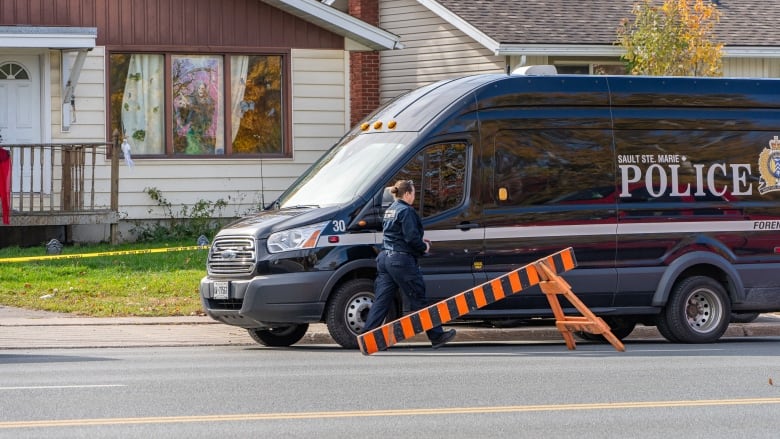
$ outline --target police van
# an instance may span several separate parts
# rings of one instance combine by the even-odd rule
[[[412,180],[417,188],[416,208],[433,243],[430,254],[419,260],[432,304],[564,248],[573,247],[579,266],[565,275],[574,292],[623,339],[637,324],[654,325],[672,342],[701,343],[718,341],[732,319],[780,309],[780,80],[662,77],[486,74],[442,81],[417,89],[386,104],[349,132],[267,209],[223,228],[213,240],[200,292],[206,314],[221,322],[245,328],[258,343],[271,346],[288,346],[302,339],[310,323],[325,322],[335,342],[353,349],[372,303],[376,256],[382,243],[381,218],[391,199],[385,189],[399,179]],[[461,318],[495,322],[553,316],[545,296],[537,287],[467,314]]]

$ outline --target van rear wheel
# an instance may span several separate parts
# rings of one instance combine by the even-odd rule
[[[308,324],[300,324],[298,325],[289,325],[270,328],[259,329],[253,328],[247,330],[252,339],[265,346],[274,347],[285,347],[290,346],[301,340],[307,331],[309,326]]]
[[[691,343],[709,343],[717,341],[727,329],[731,315],[729,298],[724,287],[714,279],[704,276],[692,276],[681,280],[674,286],[666,305],[657,321],[659,332],[672,342]]]

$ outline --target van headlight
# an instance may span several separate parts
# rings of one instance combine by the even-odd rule
[[[267,242],[267,246],[269,253],[276,253],[286,251],[312,248],[316,246],[317,240],[328,222],[320,223],[293,229],[277,232],[270,235]]]

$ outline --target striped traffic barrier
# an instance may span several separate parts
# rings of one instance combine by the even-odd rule
[[[545,291],[559,323],[568,319],[562,315],[556,294],[572,295],[565,282],[556,276],[577,266],[573,248],[570,247],[512,271],[494,279],[379,327],[357,337],[359,348],[364,355],[369,355],[388,348],[392,345],[460,317],[472,311],[486,306],[504,298],[543,282],[550,283]],[[594,333],[609,333],[609,327],[599,318],[594,316],[586,322],[578,320],[580,329],[595,329]],[[564,334],[569,349],[573,349],[573,337],[570,345],[571,333]],[[562,324],[557,326],[563,333]]]

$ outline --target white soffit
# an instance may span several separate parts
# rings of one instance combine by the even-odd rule
[[[316,0],[262,0],[263,2],[325,29],[359,43],[373,50],[388,50],[404,48],[398,36],[358,19]]]
[[[727,46],[723,48],[723,56],[731,58],[780,58],[780,47],[751,47],[743,46],[739,47],[733,46]]]
[[[31,26],[0,26],[0,48],[39,48],[62,49],[90,49],[95,47],[97,35],[97,28],[89,27],[53,27]]]
[[[558,44],[554,45],[514,44],[500,44],[499,48],[496,52],[497,55],[535,55],[558,56],[601,56],[618,57],[623,55],[625,51],[622,47],[611,45],[562,45]]]

